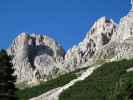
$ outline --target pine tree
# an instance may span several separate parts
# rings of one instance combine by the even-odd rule
[[[13,76],[14,71],[13,66],[11,62],[11,57],[7,55],[6,51],[5,50],[1,50],[0,53],[0,100],[16,100],[15,92],[16,92],[15,84],[14,84],[16,80],[16,76]]]

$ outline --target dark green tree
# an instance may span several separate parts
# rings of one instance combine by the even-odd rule
[[[0,100],[15,100],[17,99],[15,94],[16,90],[15,84],[14,84],[16,80],[16,76],[13,75],[14,71],[13,66],[11,62],[11,57],[7,55],[7,54],[5,50],[1,50],[0,53]]]

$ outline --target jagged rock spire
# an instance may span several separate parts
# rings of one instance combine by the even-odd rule
[[[71,71],[72,68],[72,71],[74,67],[77,68],[78,68],[80,64],[84,64],[85,62],[89,62],[88,61],[94,54],[94,53],[105,45],[110,41],[112,36],[116,30],[117,25],[116,24],[113,20],[107,19],[106,17],[102,17],[96,21],[90,30],[87,34],[83,41],[81,42],[76,46],[75,46],[68,50],[68,51],[65,56],[65,65],[70,66],[66,69],[69,69],[70,68]]]
[[[131,0],[131,4],[132,6],[131,11],[133,11],[133,0]]]

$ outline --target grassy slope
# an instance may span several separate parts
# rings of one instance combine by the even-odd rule
[[[42,94],[43,93],[47,92],[48,90],[62,86],[66,84],[73,79],[75,79],[77,76],[75,74],[71,73],[70,74],[64,75],[61,76],[56,79],[43,83],[40,84],[40,85],[32,87],[33,88],[26,88],[22,90],[18,90],[16,93],[19,99],[20,100],[28,100],[30,98],[38,96]]]
[[[76,84],[67,90],[63,92],[60,96],[60,100],[133,100],[133,72],[127,73],[126,70],[127,69],[131,67],[133,67],[133,60],[128,60],[130,61],[122,60],[124,61],[114,62],[113,62],[105,64],[98,69],[89,77],[85,80],[81,82],[76,83]]]

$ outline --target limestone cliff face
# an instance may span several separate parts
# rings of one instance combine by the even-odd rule
[[[12,56],[13,60],[13,63],[15,70],[16,68],[15,73],[16,74],[18,78],[17,82],[32,81],[33,79],[40,80],[47,80],[52,78],[57,73],[59,69],[57,65],[57,63],[61,63],[63,59],[65,53],[63,48],[53,39],[47,36],[32,34],[33,35],[29,35],[26,33],[21,33],[13,42],[11,46],[8,50],[8,53]]]
[[[35,34],[29,35],[25,33],[21,33],[13,42],[11,46],[8,50],[8,53],[12,56],[13,60],[12,60],[15,70],[16,68],[15,74],[16,74],[18,78],[18,82],[30,81],[35,80],[49,80],[55,77],[60,73],[58,72],[69,72],[84,67],[81,65],[89,64],[86,66],[99,62],[106,60],[115,60],[128,59],[133,58],[133,52],[132,54],[133,48],[133,0],[131,0],[132,7],[127,16],[123,17],[118,25],[111,19],[107,19],[106,17],[103,17],[97,20],[94,24],[90,30],[86,35],[83,41],[69,49],[65,55],[65,53],[64,49],[53,39],[47,36],[41,35],[37,35]]]
[[[121,40],[122,41],[131,37],[133,37],[133,2],[132,4],[133,1],[131,0],[132,2],[131,1],[132,7],[128,14],[126,15],[128,16],[126,16],[122,18],[121,18],[117,33],[118,34],[114,34],[114,37],[111,39],[116,40]]]
[[[83,64],[87,62],[89,62],[87,61],[91,59],[89,58],[92,58],[96,51],[97,51],[105,45],[109,43],[111,39],[113,34],[115,33],[117,28],[117,24],[112,20],[107,19],[106,17],[103,17],[101,18],[93,25],[91,29],[87,34],[84,40],[78,44],[79,45],[72,47],[74,48],[69,49],[65,56],[65,60],[64,63],[66,64],[63,64],[67,67],[69,66],[70,68],[68,69],[73,69],[73,71],[76,67],[76,69],[79,68],[79,65]]]
[[[132,7],[128,14],[125,17],[121,18],[120,22],[118,26],[117,32],[114,33],[110,42],[110,43],[107,44],[109,45],[104,46],[101,50],[97,51],[97,52],[94,57],[94,58],[96,57],[98,59],[102,58],[106,59],[104,58],[108,59],[112,58],[114,60],[126,59],[130,59],[133,58],[133,53],[132,55],[133,47],[133,1],[131,0]]]
[[[90,65],[97,62],[101,62],[102,61],[111,59],[112,60],[128,59],[133,58],[133,53],[132,55],[133,47],[133,0],[131,0],[132,7],[127,16],[121,18],[120,22],[118,25],[112,20],[110,20],[105,17],[100,18],[93,26],[89,32],[87,34],[85,38],[82,42],[79,43],[79,45],[72,47],[74,48],[69,49],[65,56],[65,60],[64,62],[67,68],[67,69],[74,70],[78,68],[85,63],[88,62]]]

